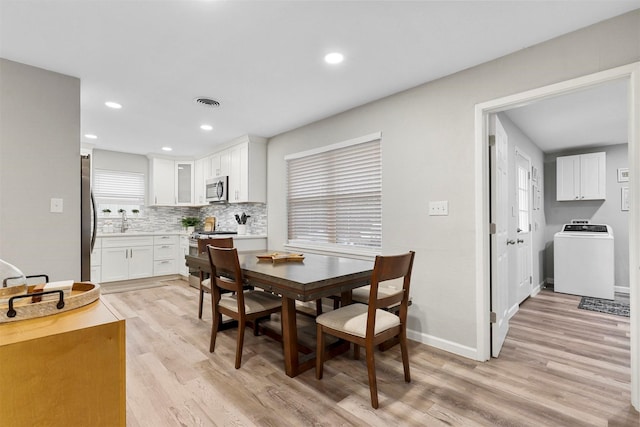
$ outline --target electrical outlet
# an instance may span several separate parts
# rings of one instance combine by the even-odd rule
[[[430,201],[429,204],[429,215],[432,216],[444,216],[448,215],[448,201]]]
[[[50,212],[53,213],[62,213],[63,211],[63,199],[59,198],[51,198],[50,203]]]

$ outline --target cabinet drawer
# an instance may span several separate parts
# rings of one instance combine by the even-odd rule
[[[176,235],[161,235],[159,236],[154,236],[153,239],[153,243],[154,245],[165,244],[178,244],[178,236]]]
[[[158,260],[154,261],[154,276],[176,274],[176,266],[175,259],[171,259],[169,260]]]
[[[134,236],[130,237],[124,237],[102,238],[102,247],[105,248],[128,247],[145,246],[149,246],[153,245],[153,236]]]
[[[176,255],[176,250],[177,246],[173,244],[155,244],[154,247],[154,260],[159,260],[174,259]]]

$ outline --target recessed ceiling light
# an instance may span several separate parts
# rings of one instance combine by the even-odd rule
[[[207,124],[204,124],[200,126],[201,129],[206,131],[210,131],[214,128],[212,126]]]
[[[324,58],[325,60],[328,64],[337,64],[341,63],[344,59],[344,58],[343,54],[336,52],[335,52],[327,54]]]
[[[165,151],[172,151],[172,148],[170,147],[162,147],[162,150]]]
[[[105,104],[106,106],[114,109],[121,109],[122,107],[122,105],[118,103],[112,101],[109,101],[105,102]]]
[[[90,139],[97,139],[98,137],[96,135],[92,134],[84,134],[85,138]]]

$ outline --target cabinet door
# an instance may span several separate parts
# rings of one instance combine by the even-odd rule
[[[185,263],[185,256],[189,254],[189,240],[187,236],[180,236],[180,249],[178,254],[176,258],[176,264],[178,267],[178,273],[186,277],[190,274],[188,268]]]
[[[102,281],[101,276],[101,266],[91,266],[90,271],[90,278],[91,282],[95,283],[99,283]]]
[[[102,248],[102,259],[101,278],[102,282],[107,282],[123,280],[128,280],[129,248]]]
[[[175,205],[175,161],[170,160],[155,158],[151,160],[152,185],[149,203],[153,205]]]
[[[241,146],[234,146],[230,151],[230,160],[229,189],[228,197],[230,202],[239,202],[242,186],[243,177],[242,176],[242,158],[243,152],[240,147],[246,144],[241,144]]]
[[[199,159],[194,162],[194,204],[205,204],[205,167],[208,162],[208,158],[204,159]]]
[[[192,205],[193,203],[194,164],[190,161],[185,162],[175,162],[175,184],[176,204],[181,205]]]
[[[208,174],[206,174],[205,179],[208,179],[220,176],[222,175],[221,166],[221,154],[214,154],[207,159],[209,159],[208,164]]]
[[[129,265],[129,279],[144,278],[153,276],[153,246],[143,246],[137,247],[130,248]]]
[[[595,153],[585,154],[580,156],[580,172],[581,179],[580,183],[581,193],[580,200],[597,200],[606,198],[606,153],[602,152]]]
[[[231,150],[226,150],[224,151],[219,153],[220,159],[220,172],[217,176],[226,176],[230,175],[231,171]]]
[[[556,159],[557,163],[557,200],[560,201],[579,200],[580,196],[580,158],[579,154],[574,156],[569,156],[559,157]]]

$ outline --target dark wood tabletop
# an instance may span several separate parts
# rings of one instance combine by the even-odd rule
[[[368,284],[373,268],[373,262],[341,257],[310,254],[304,254],[305,260],[274,263],[268,260],[259,260],[256,256],[275,251],[246,251],[239,253],[239,259],[245,280],[248,284],[301,301],[310,301],[336,294],[347,292],[357,287]],[[210,272],[209,260],[206,254],[186,255],[186,264],[193,269]]]

